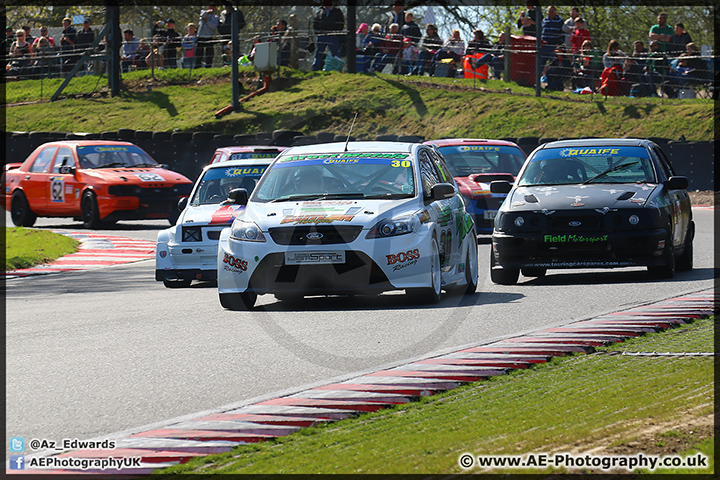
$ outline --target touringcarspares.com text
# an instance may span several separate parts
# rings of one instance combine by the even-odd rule
[[[459,465],[466,470],[473,468],[484,469],[511,468],[538,469],[552,468],[563,469],[596,469],[607,471],[622,469],[630,472],[639,469],[646,469],[651,471],[661,468],[707,469],[709,464],[707,456],[701,453],[686,456],[674,455],[657,456],[640,453],[633,455],[596,455],[584,454],[576,455],[565,453],[548,454],[544,453],[532,453],[521,455],[474,455],[467,452],[459,456]]]

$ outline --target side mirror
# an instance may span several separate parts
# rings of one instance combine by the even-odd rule
[[[179,211],[183,211],[186,207],[188,202],[188,197],[182,197],[178,202],[178,209]]]
[[[665,187],[669,190],[685,190],[688,188],[689,184],[687,177],[683,176],[673,176],[664,182]]]
[[[244,188],[238,188],[231,190],[228,194],[228,198],[226,202],[230,204],[247,205],[248,201],[248,191]]]
[[[506,194],[510,192],[513,186],[506,180],[495,180],[490,183],[490,189],[491,193]]]
[[[72,174],[74,175],[77,169],[73,166],[71,166],[64,165],[60,167],[59,172],[59,173],[64,174]]]
[[[159,164],[158,167],[164,169],[169,169],[168,164]]]
[[[453,185],[448,183],[439,183],[432,187],[430,196],[434,200],[440,200],[450,198],[455,195],[455,189]]]

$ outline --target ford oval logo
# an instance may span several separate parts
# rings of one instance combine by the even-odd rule
[[[567,224],[572,227],[576,227],[581,226],[582,223],[579,221],[571,221]]]
[[[306,236],[307,239],[312,240],[318,240],[324,237],[325,236],[321,233],[317,232],[311,232],[313,233],[308,233]]]

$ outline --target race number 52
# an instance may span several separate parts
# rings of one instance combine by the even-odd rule
[[[64,186],[63,177],[51,177],[51,183],[50,187],[51,191],[51,202],[64,202]]]

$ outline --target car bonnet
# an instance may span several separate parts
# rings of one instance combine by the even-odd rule
[[[650,196],[657,187],[656,184],[598,184],[583,185],[564,185],[552,186],[548,185],[540,186],[521,186],[514,189],[503,204],[505,210],[523,211],[544,209],[551,210],[557,210],[579,208],[601,209],[605,207],[612,208],[642,208],[647,202]]]

